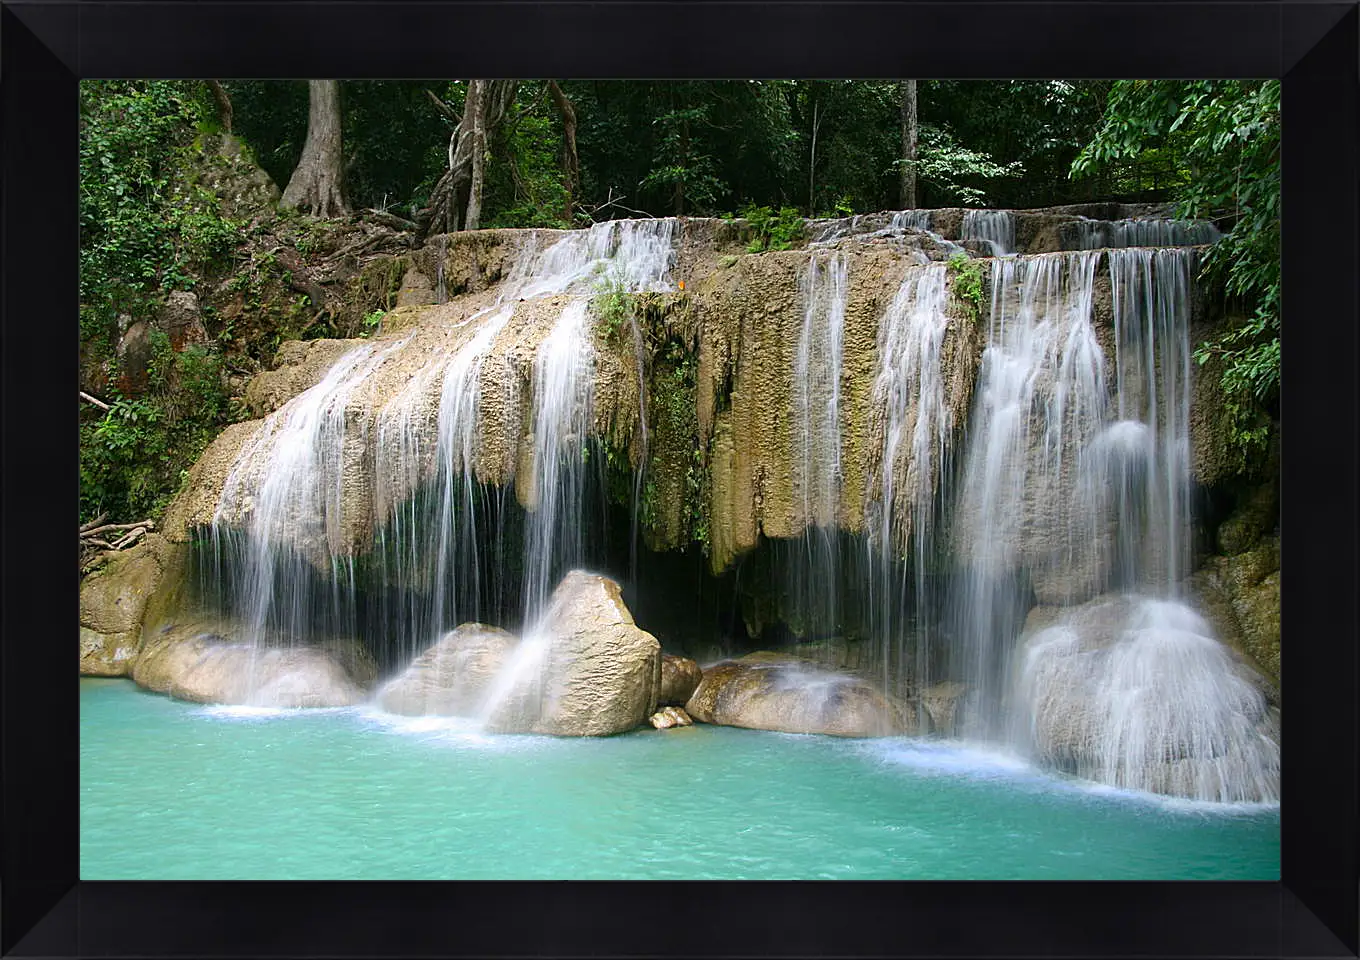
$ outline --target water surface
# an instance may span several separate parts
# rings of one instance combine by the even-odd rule
[[[128,681],[83,679],[81,683],[81,879],[1255,879],[1279,879],[1279,807],[1200,804],[1115,791],[1043,774],[1011,757],[953,744],[902,739],[856,741],[705,726],[592,739],[476,735],[446,721],[389,717],[371,710],[269,711],[199,706],[145,693]]]

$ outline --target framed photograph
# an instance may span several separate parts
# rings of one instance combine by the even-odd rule
[[[1356,955],[1355,704],[1357,9],[1356,4],[334,4],[14,4],[4,5],[5,786],[3,952],[19,955],[221,955]],[[76,362],[77,440],[54,426],[62,356]],[[76,588],[50,528],[74,503],[80,533]],[[71,627],[81,649],[78,687],[68,669]],[[658,893],[686,911],[657,924]]]

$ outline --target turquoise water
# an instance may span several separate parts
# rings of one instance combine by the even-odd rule
[[[897,739],[854,741],[705,726],[662,732],[648,730],[606,739],[477,736],[436,721],[391,718],[368,710],[265,712],[197,706],[142,692],[127,680],[81,680],[81,875],[83,879],[348,879],[630,878],[1123,879],[1279,879],[1279,808],[1211,806],[1117,792],[1042,774],[1011,758],[954,745]]]

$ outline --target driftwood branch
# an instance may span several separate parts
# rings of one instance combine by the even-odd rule
[[[114,550],[120,550],[132,544],[139,538],[146,534],[147,530],[146,526],[138,526],[122,538],[114,542],[113,547]]]
[[[101,513],[98,517],[80,527],[80,534],[83,535],[91,531],[105,521],[107,517],[107,513]]]
[[[370,208],[363,211],[364,218],[398,231],[413,231],[417,229],[417,224],[386,211]]]
[[[86,539],[102,533],[106,533],[111,531],[130,530],[137,528],[144,528],[148,530],[155,530],[154,521],[146,520],[127,523],[121,523],[105,524],[87,529],[82,528],[79,535],[80,539]]]
[[[84,400],[106,411],[111,409],[109,404],[90,395],[83,391],[79,391],[79,397]]]

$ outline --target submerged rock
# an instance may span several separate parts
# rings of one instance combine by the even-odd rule
[[[674,706],[664,706],[649,718],[650,724],[656,729],[661,730],[679,727],[692,726],[694,722],[684,709]]]
[[[661,680],[658,696],[658,704],[680,706],[687,702],[701,681],[703,673],[697,662],[691,659],[662,653]]]
[[[1073,774],[1114,786],[1219,802],[1269,802],[1279,798],[1279,713],[1268,707],[1264,678],[1213,636],[1208,623],[1186,605],[1173,601],[1106,595],[1064,611],[1036,609],[1022,638],[1018,706],[1028,714],[1027,732],[1037,759]]]
[[[704,671],[703,679],[685,709],[696,720],[707,723],[783,732],[856,737],[888,736],[908,732],[906,713],[900,705],[884,696],[876,687],[862,678],[823,669],[810,662],[777,653],[761,652],[717,664]]]
[[[398,676],[383,686],[376,695],[379,706],[388,712],[408,715],[478,716],[484,707],[498,675],[516,644],[516,637],[500,628],[478,623],[467,623],[459,626],[421,654]]]
[[[135,682],[147,689],[192,702],[281,708],[350,706],[364,701],[377,672],[369,655],[357,642],[338,640],[324,644],[290,647],[259,647],[224,636],[222,625],[208,622],[169,623],[145,639],[130,676]]]

